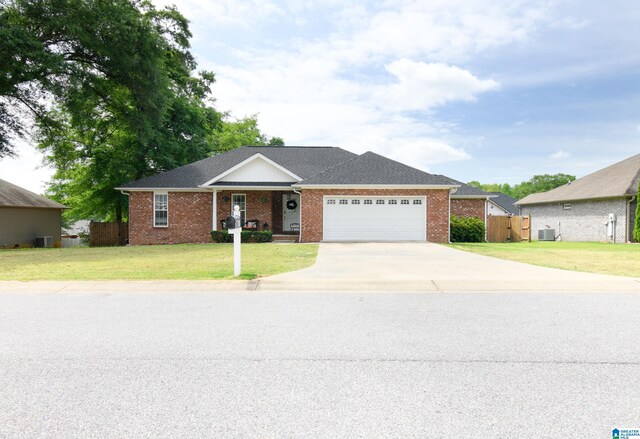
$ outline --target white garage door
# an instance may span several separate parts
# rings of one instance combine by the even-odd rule
[[[325,196],[323,202],[323,240],[328,241],[426,241],[426,198],[418,196],[392,197],[363,197],[341,196]]]

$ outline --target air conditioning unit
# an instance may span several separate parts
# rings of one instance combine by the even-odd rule
[[[35,244],[36,248],[52,248],[53,246],[53,237],[51,236],[43,236],[39,237],[36,237]]]
[[[555,241],[555,229],[551,229],[548,228],[544,229],[539,229],[538,232],[538,240],[541,241]]]

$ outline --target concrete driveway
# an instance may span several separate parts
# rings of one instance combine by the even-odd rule
[[[322,243],[320,247],[317,262],[314,266],[306,269],[262,279],[256,289],[263,290],[325,290],[348,291],[387,291],[391,290],[412,291],[640,291],[640,279],[584,273],[540,267],[498,259],[462,251],[436,244],[414,243]]]

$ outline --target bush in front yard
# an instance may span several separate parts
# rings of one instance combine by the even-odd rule
[[[475,217],[459,217],[451,214],[450,227],[450,238],[451,242],[483,242],[485,238],[485,226],[483,221]]]
[[[241,231],[241,243],[257,243],[272,242],[272,231]],[[218,243],[233,243],[233,235],[229,234],[227,230],[223,230],[221,231],[211,231],[211,235],[213,242]]]

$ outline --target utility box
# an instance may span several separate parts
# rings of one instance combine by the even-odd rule
[[[538,240],[541,241],[555,241],[555,229],[551,229],[548,228],[544,229],[539,229],[538,232]]]
[[[52,248],[53,246],[53,237],[51,236],[42,236],[40,237],[36,237],[35,243],[35,247],[38,248]]]

